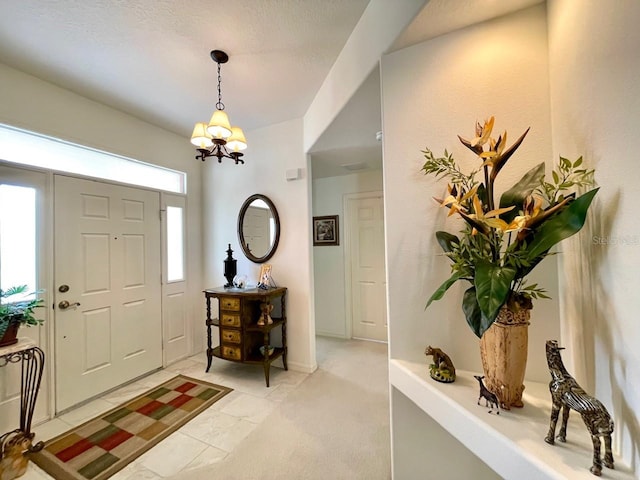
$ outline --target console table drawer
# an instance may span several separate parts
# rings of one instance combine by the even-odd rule
[[[221,329],[221,335],[222,341],[237,344],[241,344],[241,333],[239,330]]]
[[[234,347],[223,345],[221,346],[222,356],[224,358],[235,360],[241,360],[241,351],[240,347]]]
[[[220,322],[222,326],[236,327],[240,327],[241,324],[240,319],[240,315],[238,314],[233,314],[221,313],[221,322]]]
[[[239,311],[240,309],[240,299],[238,298],[227,297],[223,297],[219,299],[220,305],[220,309],[224,310]]]

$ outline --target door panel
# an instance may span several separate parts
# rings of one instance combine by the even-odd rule
[[[110,239],[108,234],[81,234],[82,251],[82,265],[92,264],[94,268],[84,269],[84,278],[82,295],[95,294],[108,292],[110,287]]]
[[[82,344],[82,355],[84,367],[81,374],[85,374],[111,365],[111,336],[112,329],[111,308],[101,308],[96,310],[82,312],[81,325],[84,335],[84,341]]]
[[[349,230],[349,250],[348,254],[351,267],[351,299],[352,337],[382,341],[387,341],[386,288],[383,201],[380,195],[363,198],[353,198],[348,200],[349,217],[350,221]]]
[[[159,193],[55,175],[55,202],[54,274],[56,293],[56,326],[55,330],[57,395],[56,409],[63,410],[161,366],[162,362],[162,332],[161,310]],[[61,301],[68,301],[72,306],[66,309],[58,307]],[[68,292],[59,292],[60,285],[69,285]]]
[[[141,235],[123,235],[122,240],[124,244],[124,288],[129,290],[138,287],[144,287],[145,281],[145,237]]]

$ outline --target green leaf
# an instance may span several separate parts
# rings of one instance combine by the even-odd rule
[[[527,257],[532,261],[541,255],[545,253],[556,244],[578,232],[584,224],[588,209],[599,188],[596,188],[579,197],[572,202],[562,211],[545,222],[532,234],[532,238],[527,245]]]
[[[447,232],[443,231],[437,231],[436,234],[436,238],[443,251],[447,252],[451,252],[453,249],[452,244],[458,244],[459,246],[460,241],[457,236]]]
[[[516,269],[511,267],[501,267],[485,260],[476,265],[474,284],[479,307],[484,315],[492,322],[495,318],[500,308],[505,302],[509,293],[511,283],[515,277],[516,273]]]
[[[555,183],[556,184],[558,184],[560,181],[559,176],[556,171],[552,171],[552,176]]]
[[[489,320],[481,311],[477,301],[476,291],[475,287],[471,287],[466,290],[463,296],[462,307],[467,323],[478,338],[481,338],[485,331],[493,324],[493,320]]]
[[[459,272],[456,272],[439,287],[432,295],[426,304],[425,309],[429,307],[429,306],[433,301],[440,300],[444,295],[449,288],[457,281],[463,277],[463,274]]]
[[[573,168],[577,168],[579,166],[583,163],[583,159],[581,155],[573,164]]]
[[[542,162],[530,170],[510,189],[502,194],[500,201],[500,208],[506,208],[516,204],[516,208],[501,215],[501,218],[508,223],[512,221],[518,214],[518,212],[521,208],[526,197],[532,193],[543,181],[545,169],[545,164]]]

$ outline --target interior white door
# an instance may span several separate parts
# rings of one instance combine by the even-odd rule
[[[56,380],[56,410],[60,411],[150,371],[162,366],[160,232],[159,193],[56,175],[54,183],[54,202],[55,222],[54,253]]]
[[[352,198],[347,201],[349,224],[349,250],[348,255],[351,269],[351,299],[352,337],[380,341],[387,341],[386,284],[384,230],[384,215],[382,194],[361,198]]]

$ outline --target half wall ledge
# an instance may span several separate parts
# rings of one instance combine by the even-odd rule
[[[474,372],[458,371],[455,383],[449,384],[437,383],[429,378],[427,363],[419,363],[391,358],[389,368],[390,384],[416,404],[421,410],[484,462],[500,476],[507,479],[521,478],[525,471],[527,480],[592,480],[596,477],[589,472],[592,461],[592,446],[591,439],[579,415],[572,411],[567,431],[567,444],[557,442],[553,447],[544,442],[549,426],[551,403],[547,383],[525,382],[526,387],[523,397],[525,407],[521,409],[501,410],[500,415],[490,414],[482,401],[480,406],[476,404],[478,397],[478,382],[473,378]],[[615,480],[632,480],[636,478],[628,467],[616,456],[615,470],[603,469],[603,478]],[[426,444],[424,449],[433,448]]]

